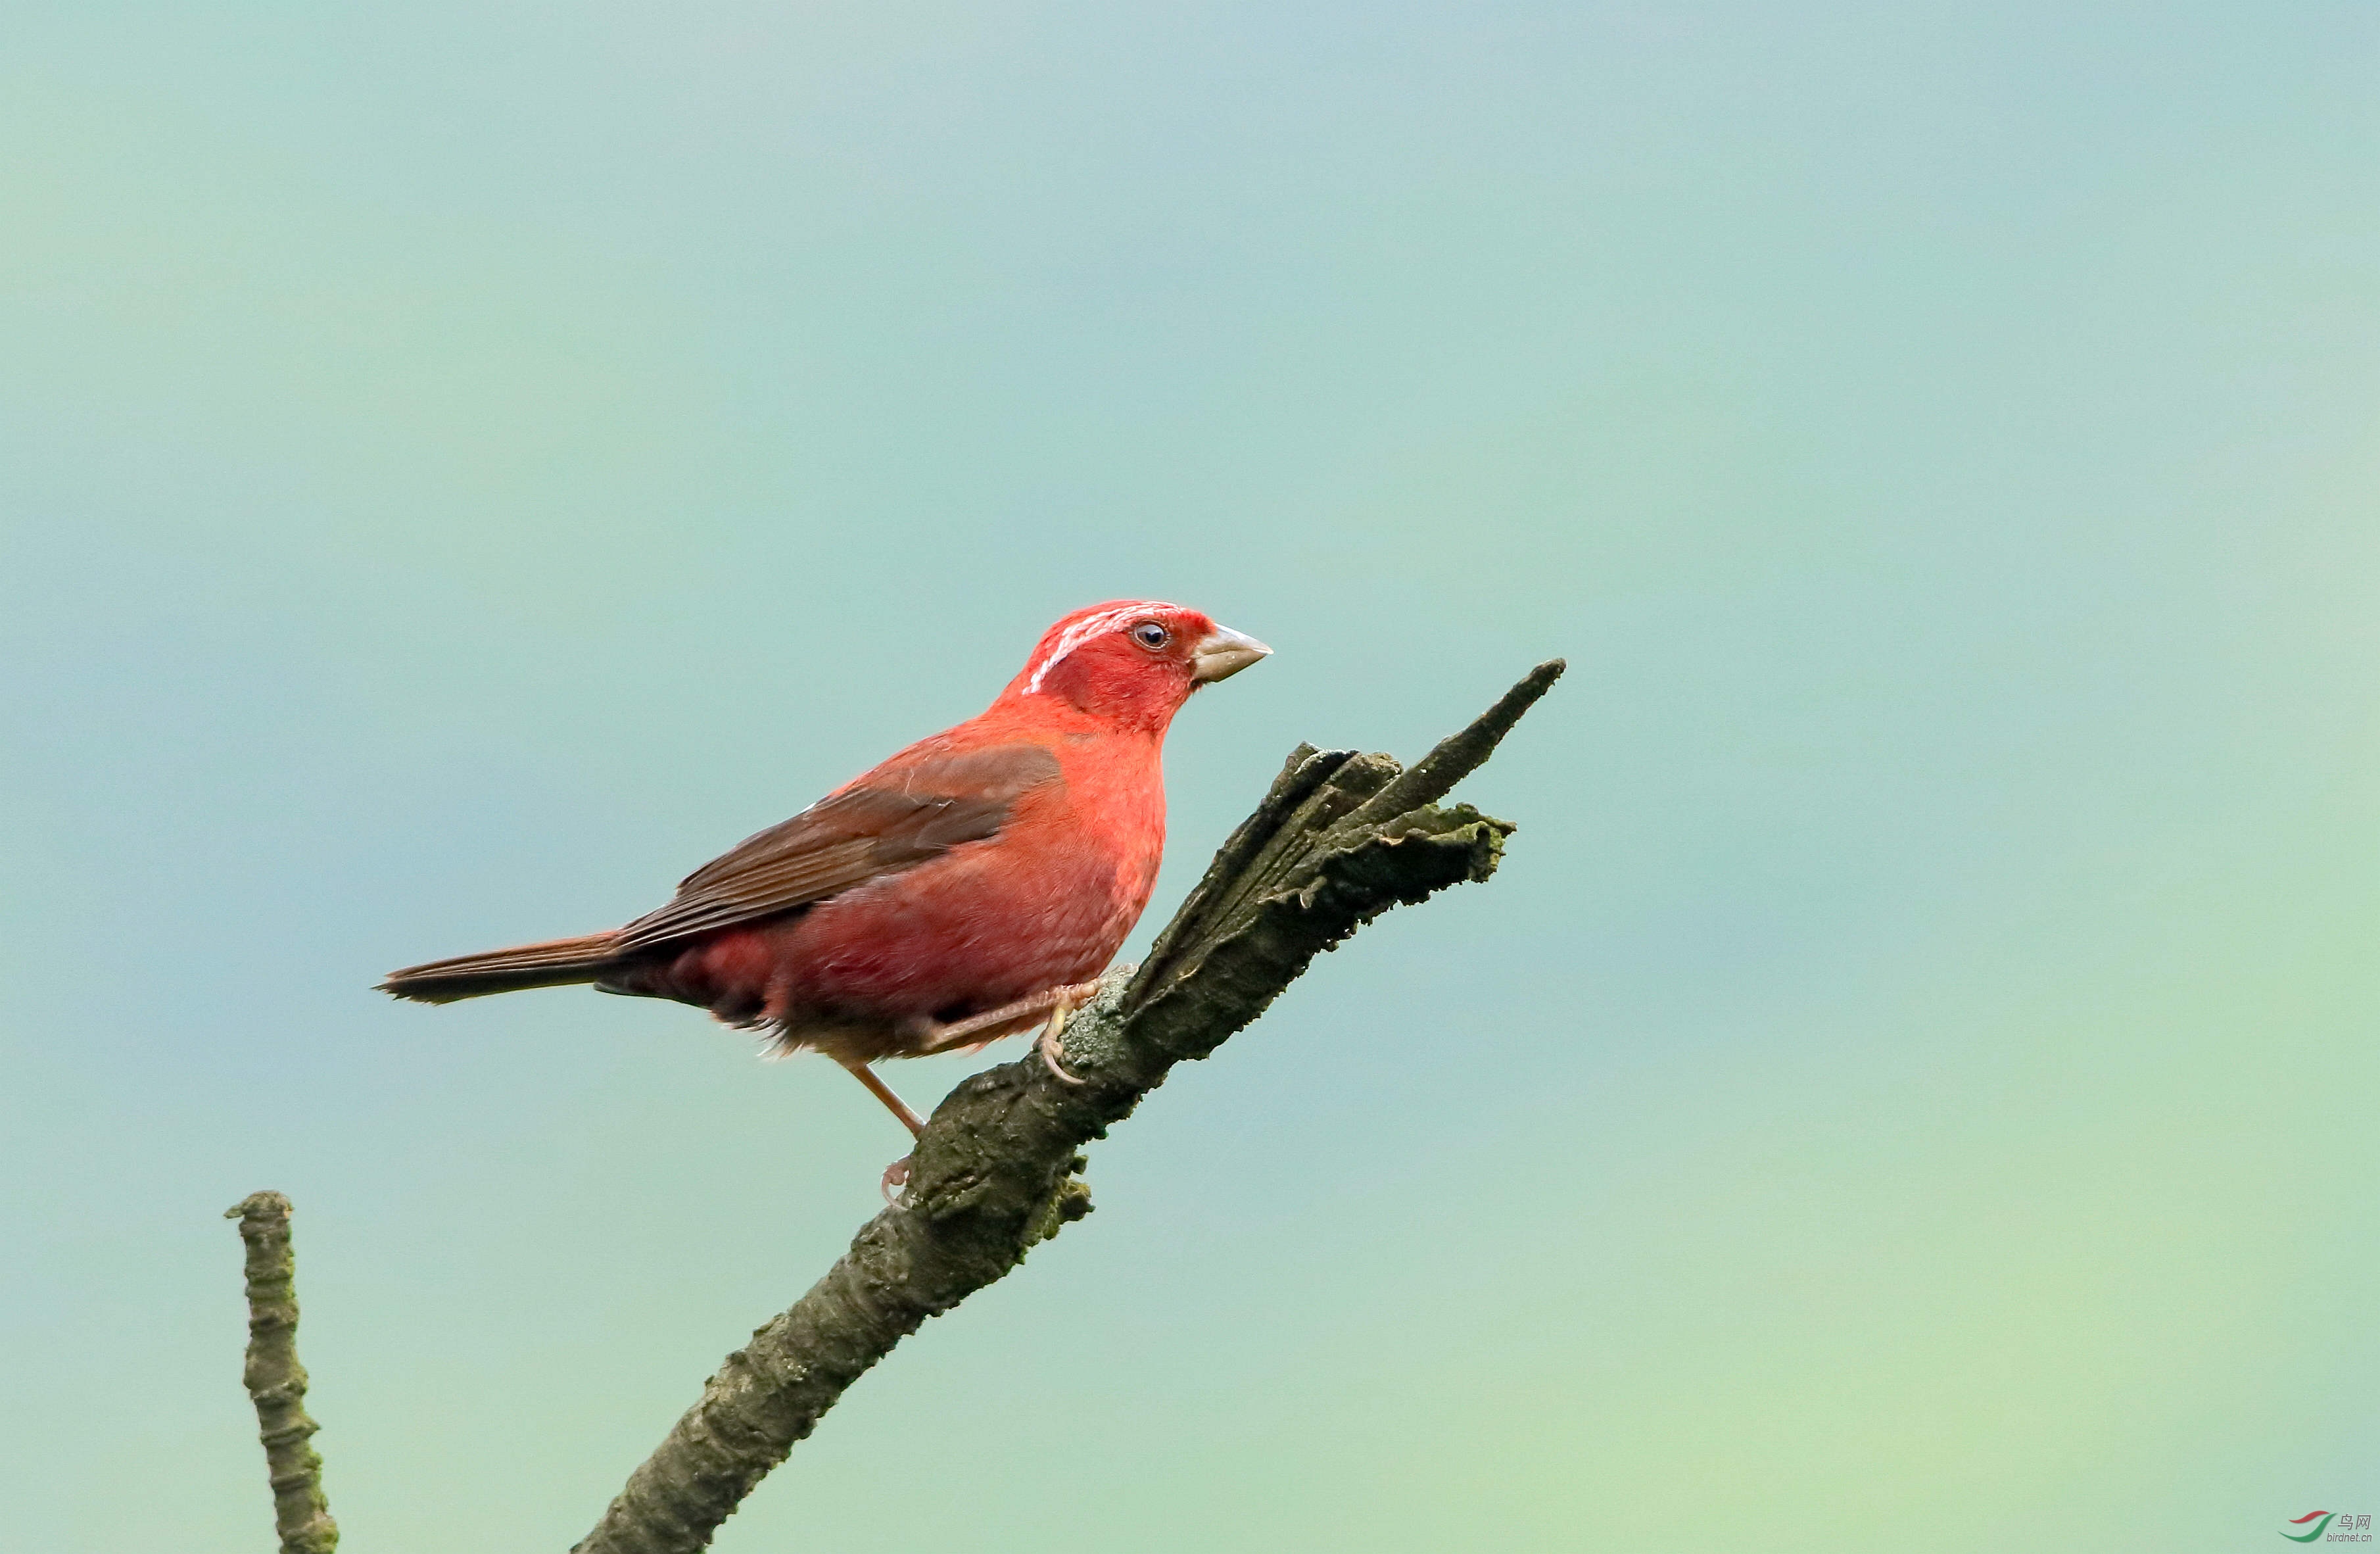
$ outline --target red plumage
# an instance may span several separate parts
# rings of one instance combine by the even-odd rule
[[[1198,685],[1234,673],[1268,650],[1196,611],[1155,601],[1114,601],[1077,611],[1050,627],[1024,668],[982,714],[907,747],[805,810],[689,875],[671,903],[616,931],[431,963],[395,973],[381,986],[398,997],[436,1003],[523,988],[577,983],[702,1005],[722,1021],[769,1029],[783,1050],[819,1049],[852,1068],[912,1123],[864,1064],[1027,1029],[1111,961],[1147,904],[1161,856],[1165,823],[1160,746],[1173,714]]]

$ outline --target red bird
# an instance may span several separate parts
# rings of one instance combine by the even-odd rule
[[[779,1051],[820,1050],[850,1070],[915,1134],[924,1123],[869,1068],[871,1062],[984,1042],[1048,1022],[1042,1051],[1058,1074],[1051,1039],[1070,1009],[1087,998],[1148,902],[1162,853],[1164,817],[1160,744],[1173,715],[1196,687],[1243,670],[1270,650],[1194,609],[1133,600],[1080,609],[1050,626],[1023,669],[982,714],[907,747],[786,821],[759,833],[686,878],[671,902],[618,929],[429,963],[393,973],[381,988],[400,998],[436,1003],[529,988],[590,983],[601,990],[697,1003],[727,1024],[769,1031]]]

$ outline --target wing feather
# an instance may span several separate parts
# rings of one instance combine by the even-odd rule
[[[1056,757],[1041,745],[1015,744],[919,759],[877,774],[747,840],[686,877],[672,901],[621,929],[621,948],[636,950],[795,910],[880,877],[915,867],[964,844],[996,837],[1019,797],[1037,785],[1063,780]]]

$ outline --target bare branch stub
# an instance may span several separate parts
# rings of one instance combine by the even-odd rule
[[[256,1408],[273,1499],[281,1554],[333,1554],[339,1534],[321,1486],[322,1460],[310,1442],[319,1427],[302,1406],[309,1378],[295,1352],[298,1310],[295,1292],[289,1199],[277,1192],[260,1192],[225,1211],[225,1218],[236,1219],[245,1247],[245,1278],[249,1317],[243,1380]]]
[[[1135,975],[1117,975],[1065,1028],[1066,1064],[1085,1084],[1061,1084],[1035,1055],[966,1079],[938,1106],[915,1150],[908,1196],[868,1223],[825,1278],[729,1358],[573,1554],[689,1554],[706,1548],[718,1526],[855,1380],[917,1327],[1014,1268],[1030,1246],[1089,1210],[1078,1150],[1132,1111],[1178,1061],[1204,1056],[1255,1018],[1313,959],[1386,909],[1492,873],[1512,826],[1461,804],[1440,808],[1436,800],[1481,762],[1563,669],[1560,660],[1539,666],[1479,719],[1407,771],[1388,756],[1297,748],[1257,808],[1224,845]]]

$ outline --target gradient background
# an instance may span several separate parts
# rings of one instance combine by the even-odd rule
[[[1377,924],[1094,1153],[1099,1215],[898,1352],[728,1524],[722,1550],[1527,1550],[1721,1544],[1774,1550],[2265,1550],[2305,1510],[2380,1512],[2380,1092],[2374,613],[2380,21],[2368,5],[799,6],[33,6],[13,12],[0,69],[0,1537],[27,1550],[258,1549],[270,1514],[239,1365],[238,1244],[221,1209],[261,1185],[291,1193],[331,1500],[356,1550],[565,1548],[734,1345],[819,1275],[868,1213],[898,1132],[828,1063],[767,1065],[690,1011],[569,993],[423,1011],[368,990],[395,964],[622,921],[698,861],[990,696],[1056,613],[1119,593],[1187,600],[1275,645],[1273,661],[1189,707],[1172,741],[1174,841],[1152,929],[1298,738],[1415,754],[1549,654],[1572,673],[1463,795],[1521,824],[1503,875]],[[928,1103],[969,1065],[961,1059],[896,1072]]]

